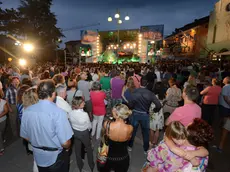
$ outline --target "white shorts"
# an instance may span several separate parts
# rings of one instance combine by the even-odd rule
[[[223,127],[225,129],[229,131],[230,131],[230,118],[228,118],[225,123]]]

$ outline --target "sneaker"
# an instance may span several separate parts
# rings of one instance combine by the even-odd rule
[[[222,153],[223,150],[218,147],[219,146],[213,145],[215,146],[211,146],[219,153]]]
[[[128,151],[131,152],[132,150],[132,148],[130,147],[128,147]]]

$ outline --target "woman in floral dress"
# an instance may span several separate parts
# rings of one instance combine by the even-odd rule
[[[164,119],[163,112],[163,108],[158,112],[154,112],[155,105],[153,102],[150,107],[149,113],[150,115],[150,146],[154,146],[157,145],[159,137],[159,133],[161,129],[162,130],[164,126]],[[162,105],[163,100],[160,100],[160,101]]]

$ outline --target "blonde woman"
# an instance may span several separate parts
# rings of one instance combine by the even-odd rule
[[[127,148],[129,139],[131,138],[133,130],[133,126],[126,124],[125,120],[129,117],[132,113],[126,105],[122,104],[115,105],[112,111],[114,122],[111,122],[109,127],[107,131],[109,149],[108,154],[108,158],[104,167],[100,169],[97,169],[101,172],[107,172],[111,170],[112,169],[116,172],[127,172],[129,168],[129,156]],[[106,128],[108,122],[107,120],[104,124],[104,128]]]
[[[125,86],[123,87],[122,92],[122,101],[124,104],[128,104],[132,99],[132,94],[135,89],[136,89],[133,78],[131,77],[129,77]]]
[[[32,88],[27,89],[24,93],[22,97],[23,107],[25,109],[32,105],[36,104],[38,101],[37,89],[32,87]],[[34,160],[33,171],[34,172],[38,172],[38,170],[36,162]],[[29,143],[28,147],[30,151],[32,151],[32,147]]]

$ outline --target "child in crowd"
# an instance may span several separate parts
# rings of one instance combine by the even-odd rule
[[[163,141],[155,148],[150,150],[147,157],[148,161],[142,171],[149,172],[169,172],[173,171],[194,172],[198,172],[205,171],[208,163],[208,154],[207,150],[199,146],[204,146],[213,139],[213,133],[211,127],[204,121],[200,119],[195,119],[193,123],[187,129],[181,123],[177,121],[170,123],[166,130],[165,135],[165,141]],[[171,141],[178,148],[172,148],[172,146],[168,146],[167,142],[171,144]],[[190,156],[191,153],[195,156]],[[189,151],[189,154],[186,152]]]

